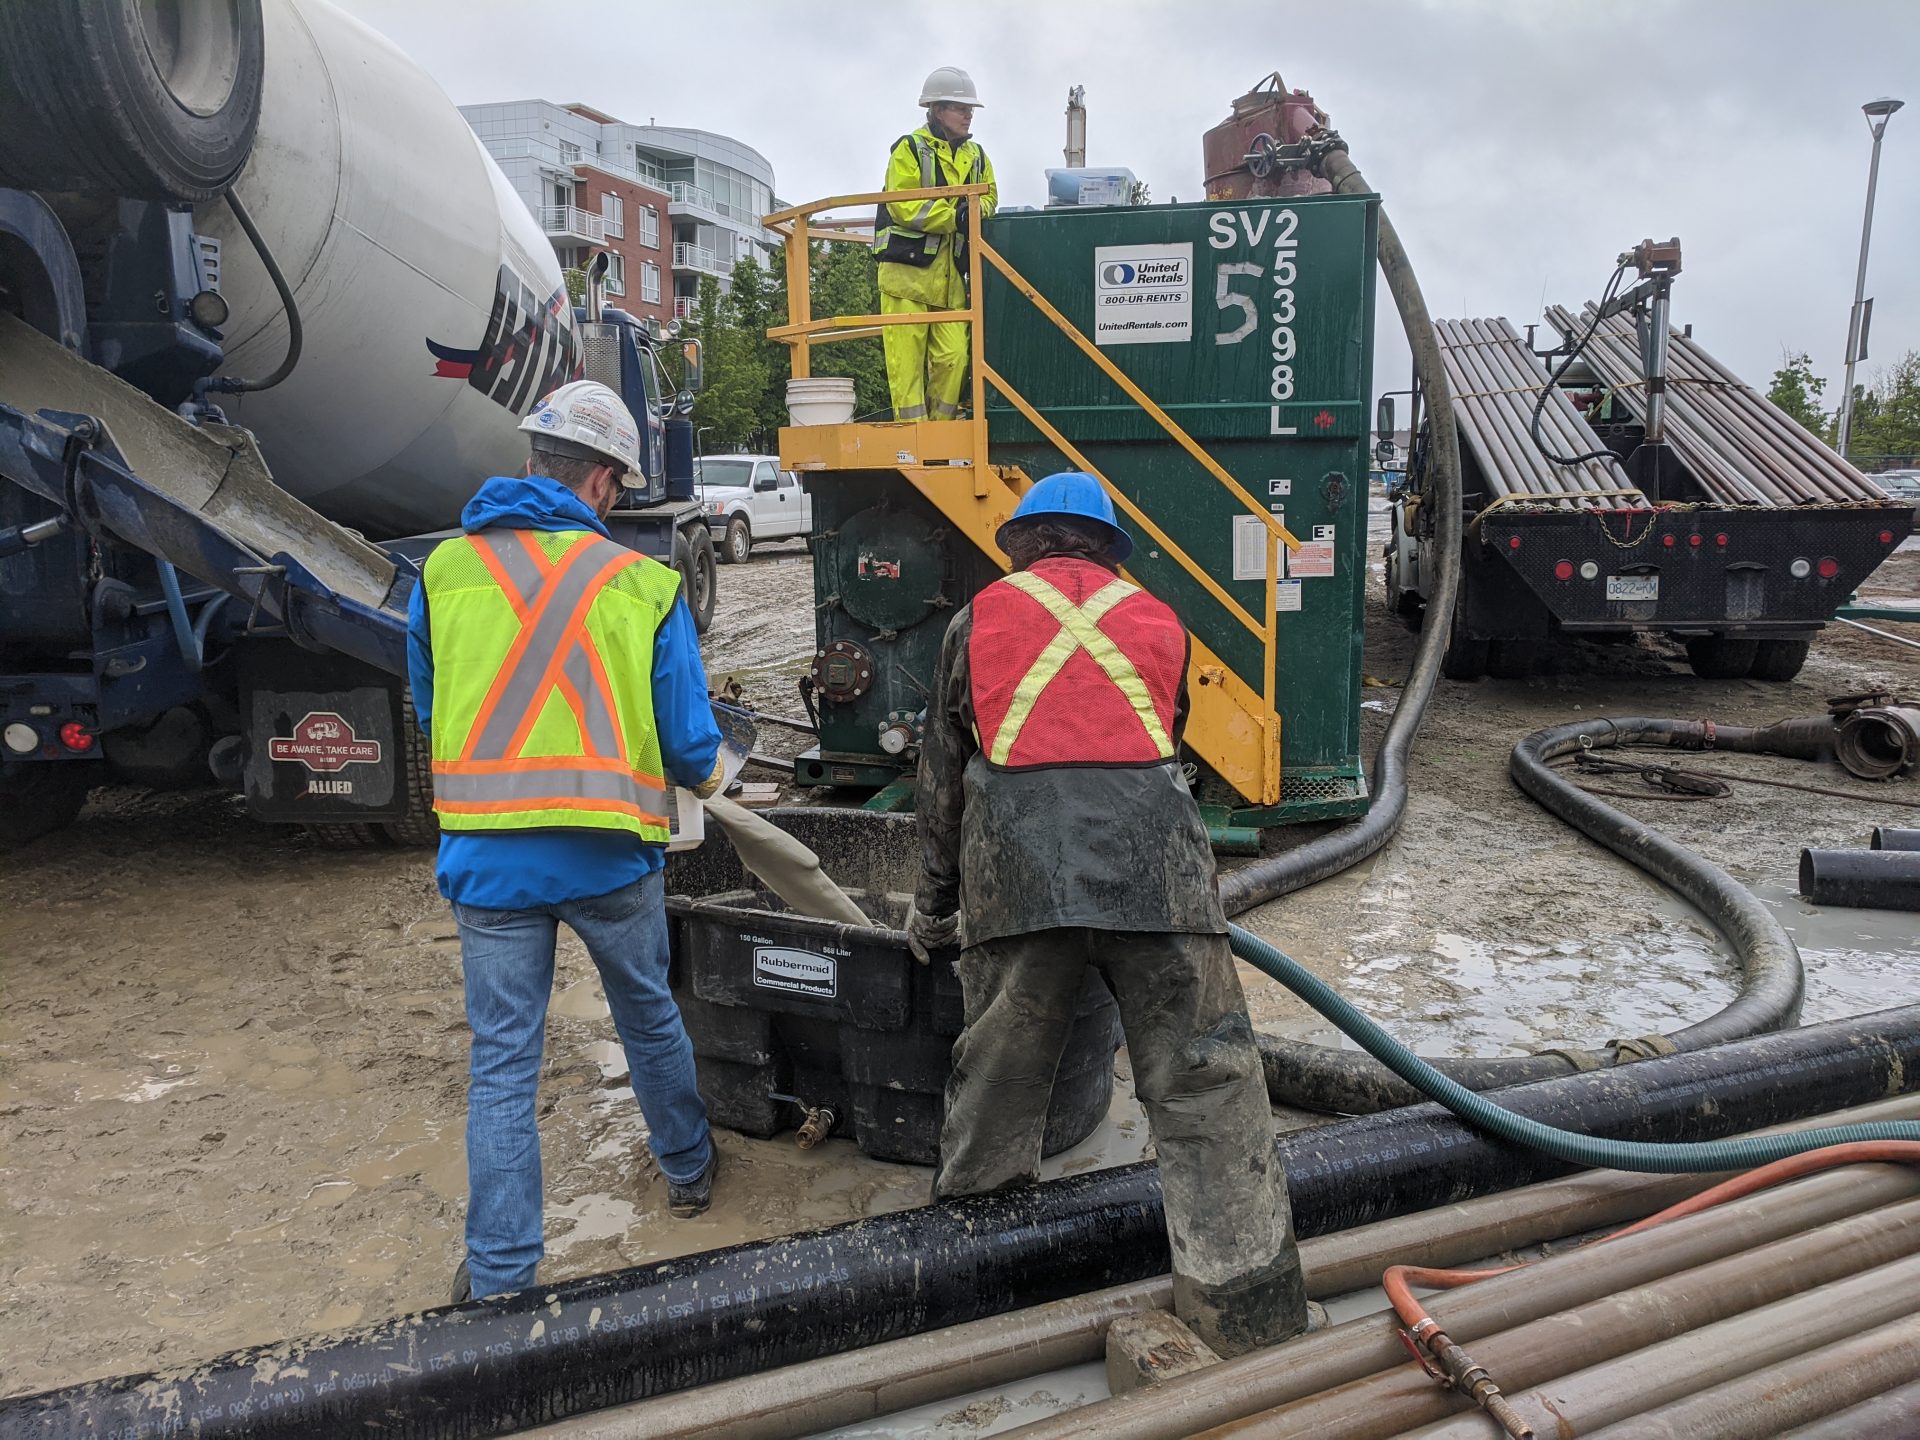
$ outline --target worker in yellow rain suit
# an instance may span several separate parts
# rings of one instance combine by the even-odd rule
[[[874,240],[882,314],[911,314],[967,307],[967,198],[885,203],[877,207]],[[983,183],[994,186],[993,168],[981,146],[970,135],[973,113],[980,106],[973,81],[964,70],[941,66],[928,76],[918,102],[927,108],[927,123],[894,143],[883,188],[889,192]],[[884,327],[884,348],[895,419],[956,418],[969,355],[967,327],[959,322],[927,325],[896,324]],[[982,220],[997,207],[997,189],[979,197]]]

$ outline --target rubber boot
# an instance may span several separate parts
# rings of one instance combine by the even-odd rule
[[[1297,1247],[1290,1244],[1264,1268],[1216,1285],[1203,1285],[1175,1271],[1173,1281],[1175,1314],[1223,1359],[1286,1341],[1308,1331],[1309,1312]]]

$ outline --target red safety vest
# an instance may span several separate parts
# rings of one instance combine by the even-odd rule
[[[1174,755],[1175,712],[1189,651],[1186,633],[1170,607],[1091,561],[1056,556],[992,583],[973,599],[969,656],[976,735],[988,763],[1003,770],[1070,765],[1144,766],[1169,761]]]

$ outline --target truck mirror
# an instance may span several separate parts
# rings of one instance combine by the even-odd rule
[[[1391,396],[1382,396],[1377,403],[1376,420],[1376,434],[1378,441],[1391,443],[1397,428],[1395,399]]]
[[[682,389],[689,392],[697,392],[703,388],[702,345],[698,338],[681,341],[683,366]]]

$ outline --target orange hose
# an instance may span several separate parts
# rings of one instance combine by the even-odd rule
[[[1841,1144],[1810,1151],[1762,1166],[1714,1186],[1593,1243],[1603,1243],[1707,1210],[1805,1175],[1844,1165],[1875,1162],[1920,1163],[1920,1141],[1864,1141]],[[1409,1286],[1454,1288],[1525,1267],[1516,1265],[1483,1270],[1437,1269],[1414,1266],[1390,1266],[1383,1274],[1382,1285],[1400,1319],[1416,1339],[1438,1327]]]

